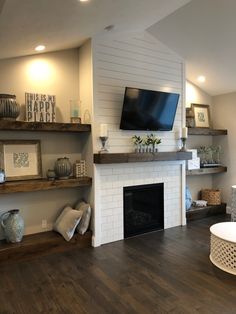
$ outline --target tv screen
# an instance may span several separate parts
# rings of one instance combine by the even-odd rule
[[[126,87],[124,98],[122,114],[121,118],[120,129],[127,130],[153,130],[168,131],[172,130],[174,121],[179,98],[179,94],[148,90]]]

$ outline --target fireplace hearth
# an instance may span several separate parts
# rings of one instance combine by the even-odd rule
[[[125,238],[157,230],[160,230],[164,228],[164,183],[159,183],[157,184],[152,184],[135,186],[123,187],[124,195],[124,238]]]

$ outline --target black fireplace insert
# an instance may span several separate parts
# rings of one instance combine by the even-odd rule
[[[164,228],[164,183],[159,183],[157,184],[153,184],[134,186],[124,187],[124,238],[130,237],[136,235],[156,230],[160,230]]]

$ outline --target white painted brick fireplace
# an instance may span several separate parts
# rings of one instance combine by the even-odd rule
[[[184,162],[166,162],[160,162],[119,164],[107,165],[95,165],[95,183],[97,187],[95,196],[96,208],[95,218],[96,224],[96,245],[103,244],[123,239],[124,238],[123,217],[123,187],[157,183],[164,183],[164,228],[168,228],[180,225],[185,223],[185,214],[182,209],[183,196],[182,185],[182,174],[185,166]]]

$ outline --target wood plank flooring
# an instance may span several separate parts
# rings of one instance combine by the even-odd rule
[[[85,248],[62,253],[57,253],[27,261],[1,265],[0,290],[0,313],[22,313],[26,314],[43,313],[94,313],[98,314],[109,313],[164,313],[173,313],[230,314],[236,313],[236,276],[225,273],[213,266],[209,260],[209,226],[219,221],[225,221],[227,216],[216,216],[189,223],[187,227],[177,227],[163,231],[155,232],[95,248]]]

